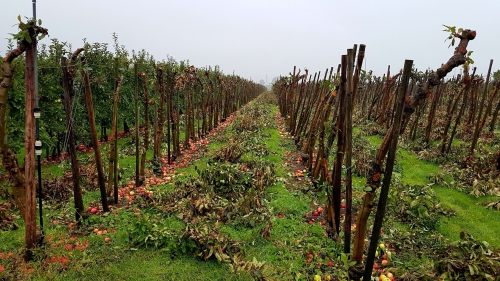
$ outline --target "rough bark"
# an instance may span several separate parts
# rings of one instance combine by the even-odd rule
[[[8,145],[7,136],[7,117],[8,91],[12,84],[13,72],[11,68],[11,64],[13,60],[25,52],[26,48],[25,44],[19,44],[17,48],[4,57],[2,65],[2,75],[0,83],[0,150],[2,158],[2,164],[4,168],[9,174],[9,178],[12,184],[12,193],[15,203],[19,209],[23,220],[26,220],[26,195],[25,180],[23,175],[18,167],[17,158]]]
[[[455,37],[461,39],[455,49],[454,54],[448,61],[435,71],[428,76],[425,84],[419,86],[417,90],[409,96],[409,98],[405,104],[402,130],[403,132],[409,120],[409,118],[421,101],[426,98],[427,94],[431,92],[433,87],[438,85],[441,79],[443,78],[456,67],[465,63],[466,61],[467,48],[469,41],[473,40],[476,36],[476,31],[466,29],[460,34],[455,34]]]

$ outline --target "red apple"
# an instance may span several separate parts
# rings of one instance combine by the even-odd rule
[[[346,208],[346,204],[345,203],[341,203],[341,208]]]
[[[317,210],[318,213],[322,213],[323,212],[323,208],[322,207],[318,207]]]
[[[384,260],[387,260],[388,257],[387,254],[384,254],[380,257]]]
[[[315,211],[313,212],[313,216],[319,216],[319,212]]]
[[[95,208],[92,208],[90,212],[93,214],[96,214],[98,211],[98,209],[94,207]]]

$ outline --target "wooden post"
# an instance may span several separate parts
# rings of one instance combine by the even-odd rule
[[[98,182],[101,195],[101,199],[103,207],[103,211],[108,212],[109,210],[106,193],[106,185],[103,170],[103,165],[99,146],[96,128],[94,111],[93,107],[92,96],[90,85],[89,77],[87,71],[83,70],[82,74],[84,81],[85,95],[85,99],[88,115],[90,126],[90,131],[94,150],[95,156],[96,165],[98,176]]]
[[[35,170],[35,120],[34,116],[35,100],[35,82],[34,78],[35,72],[34,66],[36,43],[31,43],[26,48],[26,60],[25,83],[25,88],[26,92],[25,99],[25,108],[26,112],[25,123],[25,163],[24,161],[25,170],[24,174],[25,180],[26,200],[25,227],[25,248],[26,246],[25,260],[27,261],[32,259],[32,250],[37,244],[37,239],[36,234],[37,230],[36,223],[36,193]]]
[[[134,90],[135,92],[135,103],[134,107],[135,111],[135,152],[136,161],[135,182],[135,186],[139,188],[140,184],[139,174],[140,168],[139,162],[140,164],[139,151],[139,122],[138,101],[139,100],[138,93],[138,67],[137,63],[134,63],[134,80],[135,86]]]
[[[395,116],[392,125],[392,135],[390,141],[390,146],[387,158],[385,173],[382,185],[374,224],[364,273],[363,281],[370,281],[376,251],[385,213],[385,209],[389,192],[389,188],[391,183],[393,169],[396,156],[396,151],[399,137],[401,130],[403,111],[406,93],[413,64],[413,60],[406,60],[404,66],[403,75],[397,98],[394,107]]]

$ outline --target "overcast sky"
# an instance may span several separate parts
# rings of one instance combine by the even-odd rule
[[[390,64],[393,73],[402,68],[405,59],[412,59],[418,69],[437,68],[454,53],[445,40],[447,35],[443,30],[443,24],[477,30],[477,38],[468,45],[479,73],[486,74],[490,58],[494,59],[493,70],[499,69],[500,43],[498,16],[500,0],[465,1],[423,0],[351,0],[347,1],[327,0],[191,0],[166,1],[160,0],[80,0],[37,0],[37,17],[43,20],[43,26],[49,29],[50,37],[71,43],[74,49],[81,46],[83,37],[89,42],[112,43],[112,32],[118,33],[120,45],[125,45],[128,51],[145,49],[158,60],[166,59],[168,54],[178,61],[190,59],[190,63],[198,67],[219,65],[225,73],[234,73],[258,82],[261,78],[271,83],[272,78],[292,71],[294,65],[314,72],[338,65],[341,55],[355,44],[366,44],[366,70],[373,70],[376,75],[383,75]],[[17,15],[32,17],[32,0],[1,0],[0,35],[0,53],[6,54],[8,33],[17,33]],[[41,43],[51,44],[49,39],[44,39]]]

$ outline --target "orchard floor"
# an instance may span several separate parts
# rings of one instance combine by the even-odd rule
[[[269,280],[312,280],[314,275],[346,276],[346,271],[339,255],[342,251],[341,245],[327,238],[321,215],[311,224],[311,213],[326,202],[324,190],[315,191],[310,182],[297,171],[304,169],[294,156],[295,147],[291,138],[285,131],[275,105],[268,121],[275,124],[261,131],[269,154],[262,157],[275,164],[276,182],[265,190],[265,199],[270,208],[272,226],[267,237],[252,227],[221,224],[220,230],[239,244],[246,261],[265,262],[264,270],[241,270],[236,273],[232,272],[229,264],[218,262],[214,257],[205,261],[188,253],[172,252],[166,249],[151,247],[136,247],[130,244],[129,237],[131,229],[136,221],[137,213],[152,215],[140,209],[134,200],[126,207],[113,209],[110,213],[91,216],[85,224],[86,233],[77,236],[71,226],[72,208],[70,203],[57,207],[45,202],[45,229],[48,240],[46,248],[35,251],[39,256],[36,262],[22,263],[22,250],[24,238],[24,228],[18,217],[19,230],[2,231],[0,237],[0,268],[5,267],[0,273],[0,280],[221,280],[256,280],[261,273]],[[466,231],[479,240],[484,240],[496,247],[500,247],[500,238],[497,231],[500,227],[500,212],[487,209],[475,203],[486,199],[477,199],[470,195],[441,186],[434,186],[434,191],[443,205],[454,210],[456,215],[441,220],[439,231],[452,241],[457,240],[461,231]],[[169,169],[167,175],[158,180],[158,185],[151,180],[148,189],[156,193],[165,190],[175,190],[175,185],[165,177],[171,175],[196,176],[220,148],[228,144],[224,138],[209,138],[206,143],[197,145],[190,156],[178,160],[177,164]],[[397,158],[403,182],[422,186],[430,183],[430,177],[440,171],[439,165],[420,160],[411,152],[400,148]],[[93,191],[85,193],[85,206],[98,203],[99,192]],[[121,157],[120,162],[121,167],[133,167],[134,157]],[[358,177],[354,181],[355,194],[362,195],[363,179]],[[184,226],[173,216],[170,224],[173,229]],[[371,135],[367,139],[374,145],[380,144],[381,138]],[[48,168],[47,172],[60,174],[61,165]],[[109,232],[103,236],[90,232],[95,228]],[[215,135],[226,134],[224,125]],[[104,242],[104,237],[110,237],[110,242]]]

